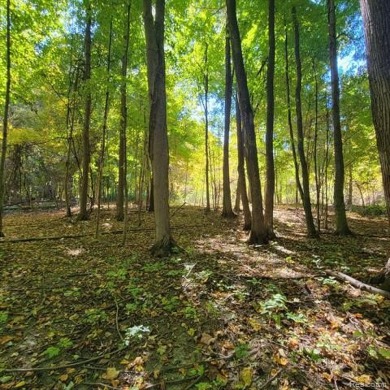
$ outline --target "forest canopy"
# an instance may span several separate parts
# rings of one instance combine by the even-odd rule
[[[124,2],[112,1],[40,1],[11,0],[10,4],[11,28],[11,96],[9,110],[9,141],[5,171],[5,205],[11,205],[46,200],[61,202],[78,200],[84,152],[82,135],[85,118],[85,101],[88,95],[91,101],[89,146],[90,152],[89,202],[96,203],[99,163],[104,158],[104,168],[101,176],[103,201],[114,201],[118,194],[118,182],[121,106],[121,85],[126,84],[127,104],[126,142],[128,197],[132,202],[148,202],[150,167],[148,159],[148,96],[146,54],[141,1],[131,1],[129,17],[129,43],[126,75],[122,73],[123,38],[127,15]],[[222,204],[222,170],[225,78],[224,74],[226,13],[224,2],[214,0],[195,2],[170,0],[166,2],[165,33],[166,86],[167,96],[167,123],[170,151],[170,203],[206,204],[205,159],[208,155],[208,181],[211,205],[214,209]],[[274,130],[273,143],[275,170],[275,200],[280,203],[296,202],[296,187],[286,99],[286,57],[289,62],[289,78],[291,85],[291,106],[295,105],[294,87],[296,80],[294,49],[294,28],[291,10],[294,5],[300,28],[300,53],[302,64],[302,89],[301,93],[304,146],[308,168],[312,198],[316,200],[315,175],[321,203],[332,202],[333,172],[330,73],[328,54],[327,11],[325,1],[276,1],[275,12]],[[340,114],[344,153],[346,204],[365,205],[383,202],[374,131],[372,123],[362,24],[358,1],[339,1],[336,8],[340,89]],[[241,36],[242,48],[254,117],[261,177],[265,174],[265,136],[267,101],[266,92],[268,57],[268,2],[240,1],[237,5],[237,15]],[[234,197],[237,185],[237,141],[234,116],[234,98],[230,134],[230,185]],[[90,77],[85,76],[85,24],[88,16],[91,20]],[[0,104],[4,113],[6,79],[6,58],[3,54],[0,61]],[[0,51],[6,53],[6,5],[1,4]],[[205,153],[204,136],[206,119],[208,130],[207,154]],[[105,140],[104,156],[102,152],[103,131]],[[295,110],[291,111],[295,128]]]

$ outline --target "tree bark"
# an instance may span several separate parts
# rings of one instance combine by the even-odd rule
[[[268,233],[269,238],[275,238],[273,226],[274,196],[275,192],[275,178],[274,155],[273,145],[274,129],[274,108],[275,104],[274,99],[274,85],[275,63],[275,0],[269,0],[268,23],[269,51],[267,73],[267,110],[266,133],[266,179],[265,202],[265,223]]]
[[[8,133],[9,119],[9,112],[11,88],[11,19],[10,0],[7,0],[6,7],[6,83],[5,98],[3,122],[2,139],[1,155],[0,164],[0,237],[4,237],[3,224],[3,213],[5,193],[5,165],[7,150]]]
[[[390,2],[387,0],[360,0],[361,7],[364,24],[367,58],[368,71],[371,96],[371,106],[381,166],[382,178],[387,209],[388,219],[390,224],[390,16]]]
[[[329,53],[331,76],[332,98],[332,113],[334,136],[335,181],[334,186],[334,198],[336,225],[336,234],[343,235],[350,235],[351,232],[348,226],[346,215],[344,197],[344,169],[343,146],[340,117],[340,100],[339,79],[337,61],[337,48],[336,25],[336,21],[335,4],[334,0],[327,0],[329,37]]]
[[[236,0],[226,0],[229,29],[231,36],[233,60],[237,81],[239,99],[239,103],[245,140],[247,164],[250,186],[252,202],[252,214],[251,229],[248,243],[253,244],[261,244],[268,243],[268,237],[267,230],[265,226],[261,188],[255,132],[254,125],[254,119],[247,82],[247,78],[242,53],[241,42],[236,13]]]
[[[247,193],[246,183],[245,168],[245,164],[243,132],[241,122],[241,117],[239,105],[236,98],[236,112],[237,134],[237,145],[238,165],[237,169],[238,173],[238,192],[241,198],[242,203],[243,207],[244,218],[244,222],[243,231],[250,231],[251,227],[251,213],[249,205],[249,201]],[[239,203],[238,206],[239,209]]]
[[[126,157],[127,143],[127,74],[129,46],[130,24],[130,1],[126,5],[126,20],[124,24],[124,29],[123,52],[121,61],[122,65],[121,74],[121,85],[120,89],[121,101],[121,111],[119,137],[119,149],[118,154],[119,158],[118,165],[118,184],[117,203],[116,218],[119,222],[124,220],[124,210],[126,186],[127,186],[126,169],[127,159]]]
[[[310,237],[317,237],[318,234],[315,228],[311,207],[310,193],[309,174],[305,152],[304,147],[304,134],[303,130],[302,107],[301,97],[302,81],[302,71],[300,51],[300,45],[299,24],[296,9],[296,7],[292,7],[292,14],[294,27],[295,43],[295,50],[296,70],[297,76],[295,96],[296,102],[297,131],[298,141],[297,145],[301,168],[302,180],[302,191],[301,195],[304,209],[307,231],[307,235]]]
[[[235,217],[232,207],[230,182],[229,163],[229,147],[230,125],[232,98],[232,78],[231,59],[230,38],[227,28],[225,43],[225,111],[224,136],[223,159],[223,204],[222,217],[229,218]]]
[[[102,136],[100,154],[98,164],[97,191],[97,204],[96,227],[96,238],[100,232],[100,215],[101,211],[102,189],[102,183],[106,150],[107,126],[108,117],[110,105],[110,91],[108,85],[110,81],[111,77],[111,60],[112,44],[113,26],[113,22],[112,17],[110,21],[108,47],[106,73],[106,82],[107,84],[105,96],[105,101],[103,119],[102,132]]]
[[[319,86],[317,72],[315,64],[315,60],[313,58],[313,69],[315,81],[315,114],[314,135],[313,156],[314,170],[316,193],[316,208],[317,230],[319,234],[321,230],[320,205],[320,192],[321,190],[320,175],[318,163],[318,133],[319,128],[318,124],[319,112]]]
[[[290,88],[289,62],[288,47],[288,34],[287,25],[285,21],[285,46],[284,44],[285,52],[285,69],[286,91],[287,111],[287,115],[289,131],[291,147],[293,159],[295,176],[296,183],[296,187],[302,199],[303,197],[303,191],[300,179],[298,160],[296,150],[294,133],[292,119],[292,108]]]
[[[91,81],[91,57],[92,35],[91,31],[92,25],[91,5],[89,0],[86,5],[86,22],[84,42],[85,57],[84,76],[83,78],[85,91],[86,95],[85,100],[84,125],[83,124],[82,141],[83,151],[81,187],[80,200],[80,209],[78,217],[78,220],[89,220],[89,213],[87,209],[89,183],[90,153],[90,127],[92,106]]]
[[[69,83],[67,99],[67,113],[66,117],[67,137],[67,150],[66,161],[65,163],[66,167],[64,185],[64,191],[66,211],[66,217],[72,217],[71,204],[71,193],[72,193],[70,184],[72,180],[71,169],[71,157],[73,145],[73,138],[76,109],[75,94],[78,89],[79,85],[79,77],[80,69],[75,64],[74,66],[71,60],[70,66],[69,77]],[[77,160],[78,168],[80,169],[79,164]]]
[[[156,0],[155,11],[155,18],[152,16],[152,0],[143,0],[143,13],[147,53],[148,80],[150,101],[150,109],[149,130],[151,137],[152,143],[150,147],[153,176],[153,186],[155,217],[155,229],[156,233],[155,242],[152,248],[152,253],[157,256],[162,257],[169,255],[175,244],[171,234],[169,211],[169,185],[168,180],[169,158],[167,127],[165,71],[164,44],[164,24],[165,0]]]
[[[208,212],[211,210],[210,199],[210,170],[209,137],[209,128],[208,105],[209,80],[208,67],[208,44],[206,43],[204,59],[204,64],[205,68],[203,77],[204,85],[204,104],[205,126],[205,170],[206,192],[206,207],[205,211]]]
[[[385,297],[390,298],[390,292],[382,289],[379,289],[370,285],[364,283],[345,274],[341,272],[329,270],[324,271],[329,275],[341,280],[345,281],[349,283],[353,286],[362,290],[365,290],[374,293],[379,294]]]

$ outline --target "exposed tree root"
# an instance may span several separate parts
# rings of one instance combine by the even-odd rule
[[[153,245],[150,250],[152,256],[160,258],[165,258],[171,256],[171,255],[179,252],[183,250],[176,244],[175,240],[171,237],[167,237],[153,244]]]

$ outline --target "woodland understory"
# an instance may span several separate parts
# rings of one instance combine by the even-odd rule
[[[325,269],[340,271],[369,284],[386,262],[390,247],[388,222],[383,217],[366,217],[350,212],[347,217],[354,236],[337,236],[330,230],[322,232],[320,239],[307,239],[303,210],[294,206],[279,206],[275,212],[276,240],[265,246],[248,246],[241,219],[224,219],[216,212],[205,213],[201,208],[186,207],[171,211],[174,237],[181,250],[169,258],[156,260],[150,256],[151,237],[154,233],[152,214],[130,212],[127,239],[123,246],[122,224],[115,220],[114,210],[104,208],[101,215],[102,227],[99,237],[95,237],[95,214],[87,221],[80,222],[64,216],[64,211],[8,213],[5,217],[6,238],[0,242],[1,266],[0,311],[0,389],[167,389],[172,390],[209,389],[313,389],[390,388],[390,341],[389,334],[390,300],[382,296],[362,291],[328,276]]]

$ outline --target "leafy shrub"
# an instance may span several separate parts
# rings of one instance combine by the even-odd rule
[[[381,216],[386,215],[386,206],[383,204],[372,204],[364,207],[362,206],[353,206],[351,207],[351,211],[357,212],[359,215],[364,216],[372,216],[370,217]]]

